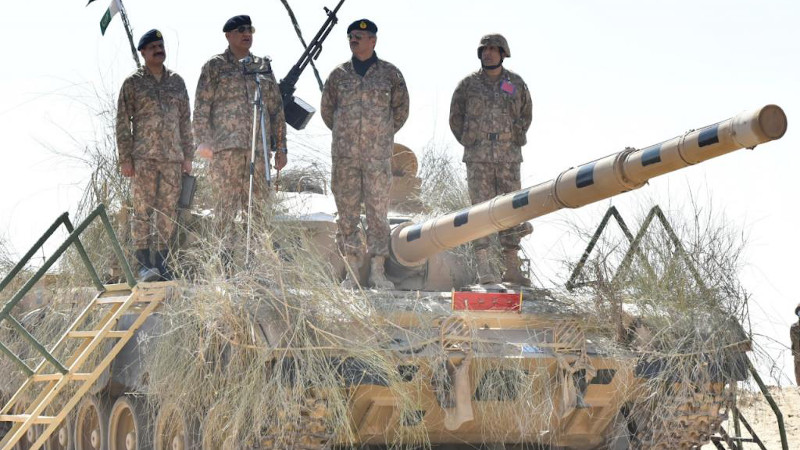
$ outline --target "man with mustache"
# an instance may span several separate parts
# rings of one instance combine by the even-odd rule
[[[137,47],[146,63],[124,81],[119,95],[116,126],[116,136],[120,169],[124,176],[132,179],[133,212],[132,235],[136,247],[135,256],[139,266],[138,276],[141,282],[172,278],[167,266],[170,240],[175,230],[182,172],[191,173],[194,147],[190,119],[189,97],[183,79],[177,74],[164,66],[166,55],[162,34],[154,28],[142,36]],[[151,247],[157,251],[151,255]]]
[[[532,106],[531,95],[523,79],[518,75],[503,67],[503,60],[511,56],[507,40],[501,34],[490,34],[482,37],[476,53],[481,62],[481,68],[461,81],[452,96],[449,123],[454,136],[464,147],[463,160],[466,164],[470,199],[473,204],[481,203],[500,195],[521,189],[520,165],[522,161],[521,147],[526,144],[526,134],[532,122]],[[503,249],[505,270],[501,281],[524,286],[530,286],[530,281],[520,269],[519,249],[521,237],[531,232],[531,226],[526,223],[499,232],[499,240]],[[500,281],[489,257],[489,238],[482,238],[473,242],[476,258],[479,282],[483,284],[494,284]]]
[[[347,36],[352,54],[352,59],[335,68],[324,85],[321,103],[321,115],[326,126],[333,131],[331,189],[334,194],[338,212],[337,243],[350,268],[342,286],[351,289],[359,286],[353,274],[358,274],[363,252],[363,245],[359,226],[362,199],[366,210],[366,230],[367,252],[371,258],[369,281],[375,288],[390,289],[395,285],[385,277],[384,268],[385,259],[389,256],[389,227],[387,215],[391,182],[391,161],[394,135],[403,125],[408,117],[409,97],[405,81],[401,73],[394,65],[377,57],[375,51],[377,27],[371,20],[363,19],[353,22],[347,29]]]

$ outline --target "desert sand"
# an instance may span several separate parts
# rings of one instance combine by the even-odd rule
[[[767,449],[781,449],[781,440],[776,417],[763,395],[759,392],[742,392],[739,397],[739,406],[741,413],[750,424]],[[785,427],[789,449],[800,449],[800,387],[793,386],[785,387],[770,386],[768,390],[781,410]],[[731,418],[723,424],[729,435],[734,436],[734,428]],[[755,449],[760,448],[754,443],[746,443],[743,449]],[[743,437],[750,437],[743,425],[741,429]],[[715,449],[711,443],[702,447],[702,449]]]

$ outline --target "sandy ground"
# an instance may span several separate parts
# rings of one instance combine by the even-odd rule
[[[739,400],[739,407],[743,416],[751,425],[767,449],[781,449],[781,441],[776,418],[766,399],[759,393],[741,393]],[[800,388],[794,386],[781,388],[772,386],[768,389],[781,410],[785,426],[789,449],[800,449]],[[730,420],[723,425],[730,435],[734,435],[734,425]],[[746,443],[743,449],[757,449],[759,445],[752,443]],[[750,437],[743,425],[741,429],[744,437]],[[714,445],[708,444],[701,449],[714,449]]]

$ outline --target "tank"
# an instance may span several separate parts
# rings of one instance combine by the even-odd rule
[[[788,123],[779,106],[769,105],[640,149],[631,148],[563,171],[551,180],[458,211],[417,221],[419,181],[414,152],[397,145],[393,165],[391,258],[387,259],[387,275],[397,288],[391,291],[362,290],[349,294],[353,307],[369,309],[369,320],[380,324],[380,333],[362,334],[363,324],[348,321],[357,316],[323,311],[320,317],[336,316],[335,323],[362,343],[358,351],[343,350],[341,336],[313,362],[315,370],[329,372],[338,385],[314,386],[307,376],[310,363],[294,355],[296,329],[287,326],[281,308],[264,301],[248,312],[253,324],[247,348],[254,357],[281,351],[289,356],[264,358],[269,387],[275,383],[301,390],[301,404],[292,419],[281,416],[246,433],[226,425],[241,422],[208,400],[199,416],[172,400],[148,398],[148,387],[159,384],[145,363],[148,354],[157,351],[159,340],[167,340],[175,324],[158,313],[149,318],[113,362],[107,374],[72,412],[63,433],[73,440],[47,448],[103,449],[138,448],[372,448],[550,448],[557,449],[694,448],[707,442],[723,419],[730,398],[726,386],[745,378],[746,344],[732,350],[729,367],[705,370],[702,377],[686,379],[661,378],[656,387],[650,381],[670,371],[669,362],[650,359],[637,344],[609,347],[609,338],[586,326],[555,292],[509,285],[474,286],[475,274],[462,255],[452,251],[459,246],[563,208],[577,208],[643,186],[649,179],[738,150],[782,138]],[[335,245],[335,205],[323,187],[282,193],[282,210],[273,220],[302,228],[311,252],[322,255],[337,276],[344,277],[344,265]],[[677,413],[664,423],[645,404],[653,389],[661,389],[677,400]],[[189,300],[201,290],[190,283],[142,283],[136,288],[154,292],[179,291]],[[229,346],[208,361],[232,366],[236,358]],[[290,297],[301,303],[309,286],[287,286]],[[631,313],[628,323],[631,332],[642,337],[646,329]],[[241,381],[226,380],[228,388],[253,383],[243,374]],[[365,349],[380,352],[381,366],[374,363]],[[234,296],[235,278],[220,295]],[[123,317],[116,328],[126,330],[133,320]],[[32,432],[30,441],[14,448],[28,448],[39,437]],[[201,351],[187,361],[205,360]],[[271,397],[264,408],[282,401]],[[271,296],[269,289],[256,295]]]

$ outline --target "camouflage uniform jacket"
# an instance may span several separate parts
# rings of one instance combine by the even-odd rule
[[[160,80],[156,79],[146,67],[142,67],[124,80],[118,100],[116,131],[116,138],[120,164],[139,159],[178,162],[192,159],[194,147],[191,128],[189,100],[184,81],[179,75],[165,68]]]
[[[354,70],[352,61],[345,62],[333,70],[324,86],[321,102],[321,114],[326,126],[333,131],[332,154],[334,158],[355,158],[363,160],[389,160],[392,154],[394,135],[404,124],[409,114],[409,96],[405,81],[399,69],[387,61],[378,59],[367,71],[363,77],[357,74]]]
[[[793,356],[800,356],[800,322],[796,322],[790,326],[790,332],[791,348]]]
[[[497,80],[491,81],[482,69],[461,80],[453,95],[450,110],[450,127],[457,140],[465,147],[464,151],[463,162],[486,162],[518,163],[522,161],[521,147],[527,143],[526,134],[532,122],[532,100],[527,86],[520,76],[504,68]]]
[[[251,148],[253,119],[253,101],[256,85],[253,75],[244,75],[240,64],[230,49],[226,49],[224,53],[212,57],[202,68],[196,92],[193,124],[196,142],[212,145],[215,151],[235,148],[246,149]],[[248,70],[269,70],[270,72],[258,75],[262,88],[262,100],[265,110],[265,124],[272,142],[279,148],[286,148],[286,127],[281,96],[276,80],[271,71],[270,59],[251,56],[253,62],[248,65]]]

